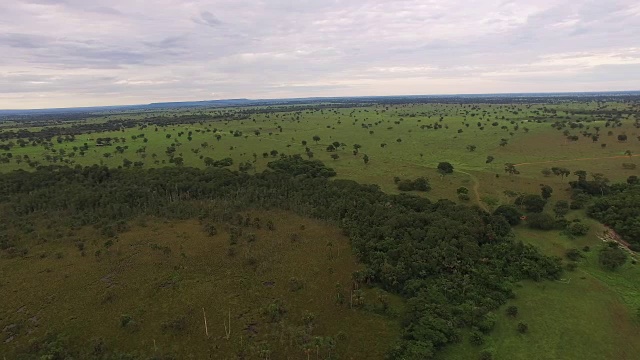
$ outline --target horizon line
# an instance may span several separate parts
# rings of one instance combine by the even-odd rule
[[[102,109],[124,107],[138,107],[167,104],[196,103],[200,103],[222,101],[279,101],[294,100],[317,99],[381,98],[408,97],[435,97],[476,96],[494,96],[517,95],[560,95],[583,94],[613,94],[640,93],[640,89],[636,90],[613,90],[591,91],[571,91],[549,92],[506,92],[484,93],[460,93],[438,94],[407,94],[385,95],[367,95],[345,96],[313,96],[293,97],[271,98],[232,98],[196,100],[170,101],[154,101],[147,103],[131,103],[125,104],[76,106],[52,108],[26,108],[0,109],[0,113],[5,112],[35,111],[62,110]]]

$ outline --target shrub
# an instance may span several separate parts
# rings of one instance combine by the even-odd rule
[[[627,259],[627,255],[625,251],[620,248],[616,243],[610,243],[609,245],[600,250],[599,257],[599,262],[602,267],[610,271],[614,271],[625,263]]]
[[[486,350],[482,350],[480,353],[479,359],[482,360],[493,360],[494,356],[492,351],[485,349]]]
[[[512,226],[517,225],[521,222],[521,218],[522,214],[515,206],[511,205],[501,205],[495,210],[493,214],[503,216]]]
[[[484,344],[484,338],[482,332],[481,332],[477,330],[473,330],[470,335],[470,336],[469,340],[472,345],[479,346],[483,344]]]
[[[581,222],[572,222],[567,226],[567,230],[571,235],[578,236],[583,236],[587,234],[589,230],[589,226]]]
[[[532,228],[536,229],[545,230],[549,230],[553,229],[555,225],[555,221],[553,217],[545,213],[535,213],[528,216],[527,221],[527,225]]]
[[[571,249],[567,249],[565,252],[565,256],[569,259],[573,261],[578,261],[582,256],[578,249],[573,248]]]
[[[301,280],[295,277],[293,277],[289,279],[289,289],[291,292],[295,292],[300,290],[304,288],[304,282]]]
[[[522,334],[524,334],[528,332],[528,325],[525,323],[520,322],[517,326],[517,331]]]
[[[283,318],[287,311],[284,306],[280,300],[276,300],[271,303],[264,308],[262,312],[269,322],[279,322]]]

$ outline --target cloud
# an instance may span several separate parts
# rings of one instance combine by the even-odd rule
[[[278,97],[327,96],[548,91],[621,90],[638,88],[640,82],[639,61],[640,5],[631,0],[596,1],[586,0],[480,0],[473,2],[458,0],[326,0],[254,0],[158,0],[153,3],[118,0],[104,0],[99,3],[80,0],[14,0],[0,3],[0,101],[0,108],[96,105],[202,99],[232,97],[269,98]]]
[[[212,27],[217,27],[221,25],[222,25],[222,21],[215,17],[211,12],[207,11],[203,11],[200,15],[200,20],[205,24]]]

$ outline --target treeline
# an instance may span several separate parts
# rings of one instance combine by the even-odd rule
[[[38,139],[50,140],[55,137],[105,132],[119,131],[130,128],[154,126],[169,126],[200,123],[207,121],[224,120],[240,120],[247,119],[249,116],[238,113],[221,113],[219,114],[214,114],[171,116],[159,116],[137,119],[133,118],[129,119],[119,119],[109,120],[105,122],[87,122],[79,123],[68,126],[46,126],[36,131],[31,131],[27,129],[9,130],[0,132],[0,140],[6,141],[12,139],[29,139],[30,143]]]
[[[52,166],[39,168],[33,172],[18,171],[0,176],[0,208],[6,224],[13,227],[25,226],[30,216],[54,217],[71,226],[94,225],[117,229],[115,224],[142,214],[175,218],[198,217],[215,221],[229,221],[236,212],[250,208],[282,209],[337,223],[351,239],[353,250],[367,269],[354,274],[354,288],[365,284],[376,285],[403,296],[407,301],[408,307],[400,342],[390,351],[389,357],[395,359],[428,359],[448,344],[464,340],[463,329],[472,327],[475,341],[492,330],[495,320],[493,311],[513,296],[513,284],[523,279],[557,279],[562,274],[560,260],[543,256],[533,246],[514,241],[509,224],[503,216],[490,214],[477,207],[471,207],[444,200],[434,202],[418,197],[386,194],[374,185],[363,185],[352,181],[327,179],[336,173],[318,161],[310,161],[294,156],[276,160],[269,164],[269,170],[253,175],[216,168],[110,169],[98,166],[69,168]]]
[[[587,214],[615,230],[630,246],[631,250],[636,251],[640,251],[640,183],[635,176],[633,183],[632,181],[625,187],[617,187],[607,195],[595,199],[593,204],[587,208]]]

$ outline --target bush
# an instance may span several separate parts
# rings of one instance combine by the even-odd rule
[[[520,322],[517,326],[517,331],[522,334],[524,334],[528,332],[528,325],[525,323]]]
[[[295,292],[300,290],[304,288],[304,282],[301,280],[295,277],[293,277],[289,279],[289,289],[291,292]]]
[[[569,259],[573,261],[578,261],[582,256],[578,249],[573,248],[571,249],[567,249],[565,252],[565,256]]]
[[[521,222],[521,218],[522,214],[515,206],[511,205],[501,205],[495,210],[493,214],[503,216],[512,226],[517,225]]]
[[[397,185],[398,190],[403,191],[410,191],[414,190],[413,182],[410,180],[401,180]]]
[[[539,195],[527,194],[528,195],[521,196],[516,199],[516,203],[524,207],[527,212],[536,213],[541,213],[546,205],[547,201]]]
[[[470,336],[469,340],[472,345],[479,346],[483,344],[484,344],[484,338],[482,332],[481,332],[477,330],[473,330],[470,335]]]
[[[599,262],[602,267],[610,271],[614,271],[625,263],[627,259],[627,255],[625,251],[620,248],[616,243],[609,243],[609,245],[600,250],[599,257]]]
[[[269,322],[279,322],[283,318],[287,311],[281,301],[276,300],[265,307],[262,312]]]
[[[494,356],[492,351],[485,349],[486,350],[482,350],[480,353],[479,359],[482,360],[493,360]]]
[[[424,177],[420,177],[414,180],[399,180],[396,182],[398,190],[403,191],[420,191],[424,192],[432,190],[428,180]]]
[[[507,315],[511,317],[516,317],[518,314],[518,310],[517,306],[511,305],[513,306],[509,306],[506,311]]]
[[[569,233],[574,236],[583,236],[587,234],[589,230],[589,226],[581,222],[572,222],[566,228]]]
[[[494,327],[496,322],[496,318],[494,314],[490,312],[489,311],[477,325],[480,331],[486,334],[490,332]]]
[[[535,213],[528,216],[527,221],[527,225],[531,228],[543,230],[552,230],[555,226],[555,221],[553,217],[545,213]]]
[[[204,232],[209,236],[213,236],[217,235],[218,232],[214,224],[208,223],[203,226],[203,227]]]

